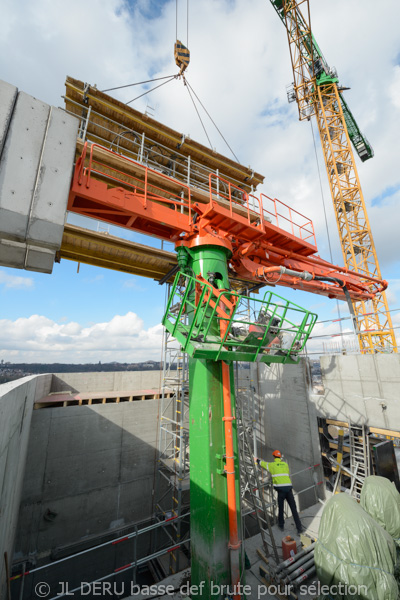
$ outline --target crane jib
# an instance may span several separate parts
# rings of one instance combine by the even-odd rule
[[[331,69],[326,61],[322,52],[308,26],[296,2],[288,2],[285,0],[270,0],[273,6],[286,28],[290,39],[297,44],[299,52],[303,55],[303,65],[308,71],[307,75],[311,80],[315,78],[315,85],[320,86],[334,82],[339,83],[335,69]],[[367,138],[362,134],[352,113],[342,95],[340,94],[342,109],[350,139],[355,150],[362,162],[364,162],[374,156],[374,152]]]

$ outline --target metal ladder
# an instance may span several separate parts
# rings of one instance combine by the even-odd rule
[[[157,464],[157,476],[155,496],[155,519],[169,521],[169,527],[164,529],[164,533],[176,548],[169,553],[169,573],[173,574],[181,570],[180,559],[180,547],[184,542],[182,531],[183,516],[189,512],[189,444],[188,421],[189,393],[188,370],[188,358],[182,351],[168,331],[164,330],[162,391],[160,405],[158,445],[159,458]],[[160,484],[164,479],[164,487]],[[163,492],[166,482],[168,486]]]
[[[349,424],[350,456],[350,470],[357,476],[352,487],[352,493],[355,498],[359,500],[363,483],[359,478],[363,480],[370,475],[369,440],[364,426],[355,425]]]
[[[275,506],[275,501],[266,502],[264,496],[264,487],[260,479],[257,467],[254,461],[254,456],[251,443],[252,435],[252,425],[244,420],[244,413],[240,394],[237,395],[237,404],[236,419],[239,445],[240,465],[240,473],[242,513],[242,517],[254,513],[258,524],[265,552],[269,557],[271,547],[275,559],[278,564],[279,557],[271,525],[271,520],[268,509]]]

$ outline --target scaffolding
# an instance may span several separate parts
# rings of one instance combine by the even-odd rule
[[[164,328],[163,353],[163,372],[159,419],[158,456],[156,490],[155,517],[157,521],[167,521],[171,524],[166,530],[174,548],[169,554],[169,563],[168,570],[170,574],[177,572],[187,565],[188,550],[187,546],[181,551],[183,542],[188,534],[188,519],[181,518],[189,514],[189,433],[188,428],[189,394],[188,358],[168,331]],[[181,565],[183,557],[186,557],[185,565]],[[169,296],[170,286],[168,286],[167,299]]]
[[[251,515],[256,520],[266,555],[269,556],[272,550],[275,560],[279,561],[278,553],[272,529],[275,519],[275,505],[271,480],[264,479],[256,466],[254,459],[257,454],[257,436],[255,427],[256,423],[256,415],[255,396],[253,382],[250,377],[240,377],[242,370],[251,373],[251,365],[236,362],[235,376],[237,408],[236,412],[240,462],[241,511],[244,533],[246,529],[245,518]],[[247,388],[246,383],[250,384]]]

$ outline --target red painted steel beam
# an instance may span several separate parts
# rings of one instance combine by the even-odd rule
[[[344,300],[345,296],[341,285],[331,279],[336,277],[346,286],[353,300],[369,299],[387,287],[386,282],[352,272],[343,267],[333,265],[317,256],[314,236],[304,239],[295,235],[296,230],[303,236],[304,229],[292,222],[289,232],[277,226],[283,221],[278,212],[283,204],[273,200],[277,224],[272,223],[270,215],[274,218],[274,213],[265,210],[263,200],[247,194],[237,187],[236,194],[240,193],[240,202],[231,191],[235,186],[229,186],[229,196],[222,197],[215,194],[214,173],[209,178],[210,194],[208,203],[192,202],[190,189],[187,185],[96,145],[92,145],[88,157],[86,144],[82,156],[78,159],[72,181],[67,210],[182,245],[193,246],[199,236],[209,236],[218,243],[232,246],[231,270],[235,275],[250,281],[281,285]],[[123,160],[127,167],[127,174],[101,163],[93,153],[94,148],[100,148],[102,155],[106,153]],[[304,280],[291,274],[280,274],[278,267],[284,267],[292,271],[310,273],[310,280]],[[290,211],[290,219],[295,212],[296,219],[307,219],[295,211]],[[313,233],[312,221],[306,220],[307,229]],[[128,174],[128,167],[135,170],[135,175]],[[330,281],[321,281],[316,278],[329,277]]]

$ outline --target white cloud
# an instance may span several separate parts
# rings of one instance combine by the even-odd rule
[[[250,9],[248,0],[204,0],[190,3],[189,42],[191,61],[187,75],[189,81],[242,162],[266,176],[266,183],[259,189],[271,197],[276,197],[313,220],[320,255],[329,259],[326,227],[310,124],[298,121],[297,106],[287,104],[286,87],[293,79],[285,31],[269,0],[253,0]],[[158,2],[111,0],[72,0],[67,4],[49,0],[21,1],[4,0],[0,28],[0,60],[3,79],[47,102],[59,105],[66,74],[97,85],[101,89],[136,82],[177,72],[173,57],[175,37],[175,1]],[[375,149],[375,158],[362,164],[356,159],[383,276],[388,279],[399,264],[400,248],[399,172],[400,148],[398,143],[400,82],[398,24],[400,20],[400,3],[396,0],[387,0],[384,11],[376,0],[310,0],[314,34],[330,65],[337,67],[342,84],[352,88],[345,94],[355,117]],[[145,110],[147,102],[156,107],[155,118],[205,144],[207,140],[182,81],[173,81],[135,103],[136,109]],[[36,324],[43,338],[26,322],[36,345],[32,352],[42,352],[41,343],[75,344],[95,357],[95,347],[90,345],[95,339],[102,354],[109,352],[101,342],[126,344],[128,337],[122,334],[120,321],[95,324],[73,333],[57,329],[52,321]],[[314,123],[316,141],[334,263],[343,264],[335,218],[317,131]],[[214,147],[229,156],[229,150],[203,114]],[[128,322],[142,345],[144,335],[161,343],[158,333],[144,333],[143,326],[132,320]],[[124,102],[145,91],[139,86],[112,93]],[[186,27],[184,13],[177,34],[186,43]],[[396,286],[390,286],[389,298],[396,303]],[[325,306],[336,311],[335,303],[326,300]],[[332,26],[341,15],[340,29]],[[118,352],[136,352],[129,347]],[[321,300],[310,297],[310,305]],[[130,288],[128,281],[121,286]]]
[[[99,274],[95,276],[90,278],[85,278],[83,279],[83,283],[92,285],[101,281],[104,279],[104,274]]]
[[[122,362],[140,362],[151,359],[160,360],[162,336],[162,325],[157,325],[146,330],[143,325],[143,321],[132,311],[124,315],[116,315],[108,322],[96,323],[87,327],[75,322],[57,323],[43,316],[33,315],[28,318],[20,318],[13,321],[6,319],[0,320],[0,358],[8,361],[12,355],[13,362],[67,362],[76,363],[117,361]]]
[[[125,280],[122,283],[122,287],[125,288],[132,289],[138,292],[142,292],[146,289],[143,287],[136,281],[132,278],[129,279]]]
[[[22,289],[29,289],[34,287],[34,281],[31,277],[21,276],[17,276],[11,275],[5,271],[0,270],[0,284],[3,284],[5,288]]]

